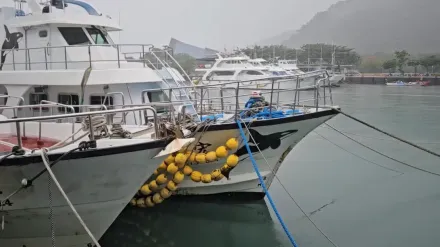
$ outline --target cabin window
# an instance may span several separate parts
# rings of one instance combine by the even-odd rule
[[[247,71],[246,74],[249,75],[263,75],[263,73],[258,71],[254,71],[250,70],[252,71]]]
[[[48,94],[44,93],[30,93],[29,96],[29,104],[32,105],[38,105],[43,100],[48,100]],[[40,107],[33,107],[32,110],[35,111],[40,111]],[[42,107],[41,110],[43,111],[47,111],[50,109],[47,107]]]
[[[214,75],[221,76],[232,76],[234,73],[234,71],[216,71],[215,70]]]
[[[82,28],[80,27],[59,27],[58,29],[68,44],[69,45],[80,45],[89,44],[91,43],[89,39]]]
[[[59,94],[58,97],[58,103],[64,104],[67,105],[79,105],[79,96],[76,94]],[[61,113],[72,113],[72,110],[69,108],[63,107],[59,107],[58,110]],[[79,107],[74,107],[75,112],[78,113],[79,111]]]
[[[86,28],[94,43],[95,44],[99,45],[104,44],[108,44],[107,38],[105,36],[99,29],[95,28]]]
[[[99,95],[93,95],[95,96],[90,96],[90,105],[101,105],[112,106],[114,105],[113,98],[112,96],[108,96],[107,99],[105,96]],[[105,97],[106,99],[104,103],[104,101]]]
[[[47,30],[43,30],[39,31],[39,37],[44,38],[45,38],[49,35],[48,34]]]
[[[162,91],[156,91],[154,92],[147,92],[147,96],[149,100],[150,103],[159,102],[170,102],[169,97]],[[163,113],[167,111],[168,111],[169,108],[165,106],[156,106],[158,107],[153,107],[155,108],[157,113]]]

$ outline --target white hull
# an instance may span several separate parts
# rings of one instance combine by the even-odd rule
[[[266,182],[267,187],[269,187],[273,179],[284,158],[296,144],[302,140],[306,135],[320,125],[336,115],[337,113],[331,110],[321,110],[321,112],[300,116],[290,117],[293,119],[298,118],[298,120],[288,121],[284,123],[268,124],[264,126],[250,127],[254,133],[254,138],[261,141],[260,146],[270,166],[266,164],[262,156],[258,151],[253,153],[255,159],[260,171]],[[186,178],[179,186],[178,194],[185,195],[202,195],[222,193],[241,192],[263,192],[262,188],[246,151],[242,145],[236,153],[239,155],[240,161],[237,167],[231,171],[229,180],[225,179],[207,184],[193,182],[190,178]],[[223,144],[230,138],[239,136],[238,127],[234,122],[230,129],[220,130],[206,131],[199,143],[206,144],[212,144],[206,150],[210,151]],[[198,165],[194,165],[193,169],[205,173],[209,173],[215,169],[219,169],[224,163],[224,159],[218,162]],[[284,132],[284,138],[274,137],[276,139],[270,139],[269,135],[278,135]],[[266,120],[267,121],[284,121],[280,119]],[[255,131],[264,136],[258,136]],[[251,148],[254,145],[250,141]],[[247,129],[243,129],[247,134]]]
[[[154,171],[159,161],[153,158],[165,144],[161,142],[148,143],[138,140],[130,140],[133,145],[125,146],[123,151],[118,151],[121,147],[108,150],[91,150],[71,154],[78,156],[70,160],[62,161],[53,166],[53,172],[77,210],[91,231],[97,239],[101,237],[134,195],[139,187]],[[51,229],[48,181],[48,174],[46,173],[33,182],[32,186],[11,197],[11,205],[4,208],[5,223],[4,230],[0,231],[0,246],[17,247],[27,246],[32,247],[44,247],[51,246]],[[92,242],[58,190],[53,181],[51,182],[53,213],[56,247],[79,246],[83,247]],[[29,179],[45,168],[41,162],[28,164],[0,166],[0,189],[2,193],[0,198],[3,199],[18,188],[23,177]],[[82,154],[90,157],[80,158]],[[101,151],[101,156],[95,153]]]

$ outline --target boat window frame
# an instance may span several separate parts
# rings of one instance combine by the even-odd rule
[[[49,94],[46,92],[30,92],[29,95],[29,105],[39,105],[42,100],[49,100]],[[37,102],[33,101],[32,96],[34,95],[45,95],[45,99],[39,99],[39,101]],[[49,109],[48,107],[41,107],[42,112],[46,112],[50,110]],[[34,111],[40,111],[40,107],[32,107],[31,110]]]
[[[150,103],[165,103],[170,102],[170,97],[162,90],[160,91],[149,91],[145,94],[147,94],[147,97]],[[153,106],[155,109],[157,113],[164,113],[169,111],[169,107],[165,106]],[[165,100],[163,101],[152,101],[152,93],[157,93],[155,94],[163,95]]]
[[[91,38],[84,29],[84,27],[78,26],[59,26],[61,27],[57,27],[61,35],[68,45],[69,46],[80,46],[91,45],[92,43]],[[69,29],[71,30],[76,29],[80,29],[82,30],[82,34],[87,38],[87,42],[77,43],[70,43],[71,40],[66,39],[66,35],[64,35],[68,33],[64,32]],[[73,36],[76,38],[78,33]]]
[[[83,28],[86,34],[89,38],[92,43],[92,44],[97,45],[111,45],[109,38],[108,40],[108,35],[107,35],[100,29],[94,26],[90,26],[92,27],[85,27]],[[90,30],[95,31],[97,31],[100,36],[101,36],[104,41],[104,43],[100,43],[98,44],[90,32]]]
[[[63,92],[59,92],[57,96],[57,102],[61,104],[68,105],[73,105],[71,106],[79,105],[79,94],[75,93]],[[60,100],[60,96],[72,96],[76,96],[77,98],[77,104],[73,104],[72,100],[74,99],[71,97],[70,100],[72,102],[68,103],[62,102]],[[66,113],[72,113],[71,109],[69,108],[62,107],[58,107],[58,110],[60,114]],[[75,113],[79,113],[80,111],[79,107],[74,107]],[[66,111],[67,108],[67,112]]]
[[[92,105],[104,105],[108,108],[106,109],[113,109],[114,107],[114,97],[112,96],[108,96],[106,100],[106,102],[102,102],[103,100],[106,96],[103,94],[93,94],[89,95],[89,104]],[[93,104],[92,101],[92,97],[100,97],[101,99],[99,104]],[[108,104],[104,104],[107,102],[108,102]]]

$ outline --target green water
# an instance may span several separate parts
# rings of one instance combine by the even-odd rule
[[[292,201],[289,193],[325,234],[340,247],[403,246],[437,246],[440,241],[440,177],[419,171],[387,159],[356,144],[323,125],[308,136],[291,152],[278,172],[278,177],[288,192],[275,180],[270,191],[277,206],[299,246],[333,246],[310,222]],[[232,247],[245,246],[291,246],[272,212],[262,203],[243,205],[220,205],[185,202],[167,204],[153,210],[128,207],[101,240],[104,247],[173,246],[209,247],[226,246]],[[344,85],[334,90],[334,100],[344,111],[383,129],[434,151],[440,152],[440,87],[414,87],[358,86]],[[440,159],[398,142],[342,116],[338,116],[328,123],[334,127],[347,133],[353,138],[402,161],[423,169],[440,174]],[[333,145],[328,139],[340,146]]]

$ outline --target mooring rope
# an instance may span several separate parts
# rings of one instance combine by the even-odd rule
[[[263,189],[268,199],[270,204],[285,232],[291,243],[294,247],[297,247],[297,244],[294,239],[292,235],[289,231],[287,227],[279,213],[265,184],[264,180],[261,175],[259,169],[253,156],[249,146],[248,141],[242,128],[240,120],[237,120],[236,122],[239,128],[239,131],[243,140],[251,161],[254,169],[257,175]]]
[[[431,174],[436,176],[440,176],[440,174],[423,169],[407,163],[396,159],[387,155],[368,146],[341,132],[335,128],[330,125],[326,123],[323,123],[332,129],[333,130],[347,138],[356,143],[378,154],[389,159],[401,164],[412,168],[417,170]]]
[[[409,145],[426,152],[438,157],[440,157],[440,154],[436,153],[432,151],[422,147],[414,143],[403,139],[385,131],[378,128],[367,123],[366,122],[352,116],[338,109],[334,108],[331,108],[343,115],[366,126],[384,134],[391,137],[396,139]]]
[[[319,232],[335,247],[340,247],[330,239],[330,237],[325,234],[317,225],[311,218],[302,208],[299,204],[293,197],[278,177],[277,174],[272,171],[272,173],[274,177],[279,183],[282,187],[285,192],[304,215]],[[273,169],[270,166],[268,161],[258,145],[256,145],[257,148],[259,152],[262,156],[265,161],[266,165],[269,169],[269,170]],[[250,131],[245,124],[245,128],[246,127],[250,137],[255,144],[256,142],[253,136],[250,132]]]
[[[60,192],[77,218],[83,227],[94,243],[96,247],[101,247],[97,240],[96,239],[83,220],[71,202],[67,195],[58,181],[55,176],[51,169],[47,159],[46,158],[47,155],[44,149],[41,149],[41,157],[46,168],[50,176],[58,188]]]

